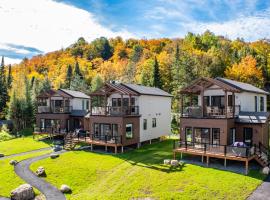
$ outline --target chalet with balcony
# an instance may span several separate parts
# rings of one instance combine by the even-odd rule
[[[39,95],[37,98],[38,106],[37,104],[36,123],[36,133],[65,133],[69,131],[72,131],[79,128],[83,129],[85,125],[85,116],[88,112],[90,107],[90,97],[82,92],[70,90],[62,89],[56,90],[50,90]]]
[[[124,146],[136,144],[139,146],[143,142],[158,138],[169,134],[171,129],[171,95],[164,91],[158,88],[142,86],[141,85],[117,83],[106,83],[101,89],[91,94],[91,106],[90,113],[87,115],[88,121],[86,130],[89,130],[90,134],[89,138],[81,139],[91,144],[91,146],[96,145],[101,145],[106,147],[114,147],[116,153],[121,146],[122,152]]]
[[[181,96],[180,131],[180,142],[175,146],[174,153],[178,152],[183,153],[199,155],[206,159],[208,165],[209,158],[213,157],[224,158],[225,166],[228,159],[235,160],[245,161],[248,170],[248,161],[255,159],[264,166],[269,164],[268,159],[269,135],[269,114],[267,111],[267,96],[269,93],[252,85],[223,78],[199,78],[185,88],[180,91]]]

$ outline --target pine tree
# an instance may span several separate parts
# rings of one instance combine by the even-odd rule
[[[88,85],[84,79],[77,75],[76,74],[71,82],[70,88],[71,90],[80,91],[85,93],[89,93],[90,89]]]
[[[25,105],[24,109],[25,123],[26,127],[31,127],[34,121],[34,107],[33,102],[31,97],[32,97],[31,85],[30,84],[27,78],[25,76]]]
[[[66,82],[65,80],[66,84],[66,86],[69,90],[70,89],[70,85],[72,80],[72,67],[73,66],[69,65],[68,66],[66,77]]]
[[[3,55],[2,57],[0,69],[0,118],[4,118],[5,117],[5,113],[4,112],[6,108],[7,103],[9,99],[7,87],[5,71],[4,59]]]
[[[159,65],[156,56],[154,60],[153,73],[153,86],[158,88],[162,89],[162,84],[163,86],[162,82],[159,69]]]
[[[76,61],[75,65],[74,74],[76,76],[80,76],[78,77],[83,78],[82,74],[80,70],[78,61]]]
[[[8,70],[7,84],[7,88],[10,89],[11,89],[12,79],[11,69],[11,65],[9,65]]]

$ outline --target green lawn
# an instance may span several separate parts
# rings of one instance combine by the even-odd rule
[[[28,137],[17,138],[6,141],[0,142],[0,153],[2,153],[5,155],[9,155],[18,153],[25,152],[42,148],[48,147],[51,146],[47,143],[43,141],[33,140],[34,139],[30,136],[26,136]]]
[[[249,176],[246,176],[230,172],[187,164],[181,169],[176,170],[163,165],[163,159],[172,157],[172,142],[168,140],[160,143],[144,146],[143,148],[120,155],[115,156],[81,151],[75,151],[66,153],[55,159],[46,159],[33,164],[31,167],[34,171],[38,166],[44,166],[47,174],[47,180],[58,187],[62,184],[69,184],[73,190],[72,194],[67,195],[68,199],[86,200],[89,199],[126,199],[150,197],[154,199],[245,199],[262,181],[264,177],[255,171],[250,172]]]
[[[14,167],[11,165],[9,163],[10,160],[14,160],[21,161],[21,160],[37,156],[51,152],[49,151],[43,151],[41,152],[37,152],[22,156],[17,156],[12,158],[8,158],[3,160],[0,160],[0,196],[4,196],[8,197],[9,196],[11,191],[20,185],[26,182],[23,181],[23,180],[18,177],[14,171]],[[39,191],[35,190],[36,193],[39,193],[37,192]]]

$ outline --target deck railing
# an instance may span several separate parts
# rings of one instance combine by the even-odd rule
[[[121,107],[109,106],[102,106],[98,107],[92,107],[91,111],[91,115],[109,115],[114,116],[131,115],[139,115],[139,106],[125,106]]]
[[[204,112],[201,111],[203,110],[202,106],[191,106],[187,107],[184,107],[182,117],[191,117],[198,118],[203,117],[222,118],[226,117],[226,112],[225,108],[218,107],[216,106],[205,106],[204,108]],[[231,117],[238,116],[240,111],[240,106],[238,105],[234,106],[228,106],[227,109],[227,117]],[[203,115],[201,114],[203,113]]]
[[[122,136],[103,135],[96,134],[92,134],[88,132],[84,133],[86,134],[81,134],[81,133],[76,135],[74,138],[78,138],[76,139],[81,140],[87,141],[87,139],[89,139],[93,141],[99,141],[112,144],[122,144]]]
[[[174,149],[180,148],[184,148],[187,150],[200,152],[206,154],[216,154],[224,156],[231,156],[242,157],[246,158],[254,155],[256,151],[256,145],[254,145],[251,147],[244,147],[228,145],[222,145],[205,143],[189,142],[186,141],[182,142],[175,140],[173,146]]]
[[[46,106],[38,106],[38,110],[37,108],[38,113],[70,113],[72,110],[72,106],[52,106],[54,107]]]

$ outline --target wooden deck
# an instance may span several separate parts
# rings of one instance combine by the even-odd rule
[[[179,153],[181,154],[181,160],[182,158],[182,154],[188,154],[202,156],[202,162],[204,162],[204,158],[206,158],[206,163],[208,167],[209,163],[209,158],[217,158],[224,159],[224,165],[226,168],[227,162],[225,161],[229,160],[233,160],[245,162],[245,166],[246,170],[245,173],[248,174],[248,171],[249,161],[255,158],[255,155],[254,155],[247,157],[238,156],[230,154],[225,154],[222,152],[205,151],[200,149],[192,149],[181,147],[173,149],[173,153],[174,159],[176,158],[176,154]]]
[[[123,150],[123,145],[119,143],[115,143],[107,141],[107,142],[100,140],[94,140],[89,137],[85,137],[81,138],[74,137],[73,140],[74,142],[79,143],[79,142],[84,143],[90,144],[91,148],[92,151],[93,149],[93,145],[102,146],[106,147],[105,148],[105,151],[107,151],[107,147],[114,147],[114,152],[117,153],[118,146],[119,147],[121,147],[121,152],[123,152],[124,148]]]

